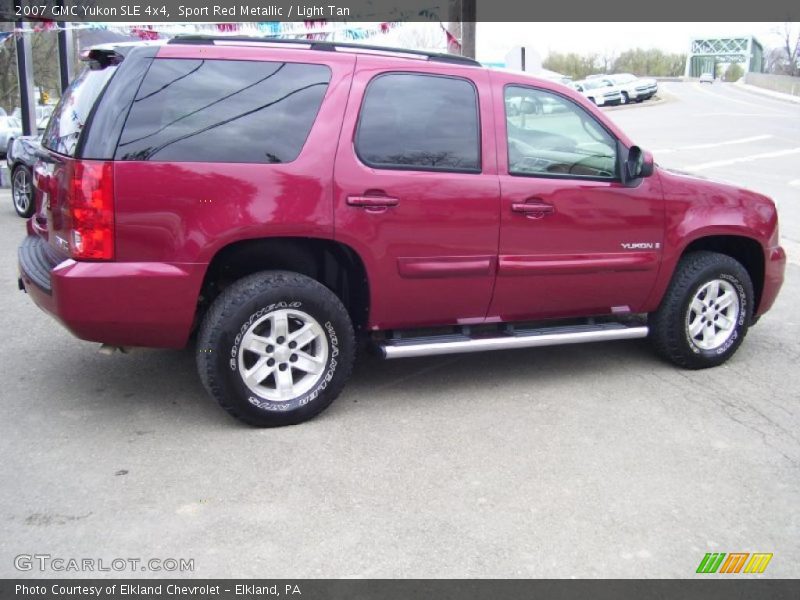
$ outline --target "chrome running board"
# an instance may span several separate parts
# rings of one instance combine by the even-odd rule
[[[642,325],[630,326],[620,323],[602,323],[596,324],[576,325],[527,329],[518,329],[510,333],[487,337],[457,334],[408,338],[387,339],[377,343],[378,352],[384,359],[389,359],[487,351],[525,348],[643,338],[648,335],[648,327]]]

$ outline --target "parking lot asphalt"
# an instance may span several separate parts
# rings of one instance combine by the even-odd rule
[[[706,371],[682,371],[655,358],[645,340],[386,362],[363,359],[340,399],[319,418],[299,426],[273,430],[250,429],[229,418],[204,392],[196,376],[191,351],[137,350],[128,355],[100,355],[95,344],[76,340],[16,289],[16,249],[25,225],[14,213],[7,190],[0,192],[0,362],[3,374],[0,389],[0,577],[41,576],[39,570],[17,572],[13,559],[23,553],[65,558],[193,558],[196,577],[691,577],[706,552],[767,552],[775,554],[763,577],[797,577],[800,560],[800,316],[800,270],[796,253],[788,266],[785,286],[773,310],[752,330],[736,356],[724,366]],[[654,107],[615,111],[609,115],[662,164],[737,183],[770,194],[779,205],[787,248],[800,242],[800,107],[719,84],[662,83],[675,100]],[[163,576],[164,572],[110,571],[109,576]],[[92,576],[98,573],[49,572],[45,575]]]

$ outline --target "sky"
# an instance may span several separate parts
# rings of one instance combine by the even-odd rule
[[[668,52],[687,53],[692,37],[753,35],[766,47],[772,47],[780,44],[780,37],[776,32],[783,29],[784,24],[760,22],[750,23],[594,23],[492,23],[482,22],[477,24],[476,40],[478,61],[487,62],[503,62],[506,54],[512,47],[524,45],[532,49],[543,59],[551,52],[567,52],[607,54],[617,54],[631,48],[658,48]],[[439,23],[406,23],[383,37],[379,42],[403,46],[444,49],[445,40]]]
[[[525,45],[532,48],[544,58],[550,51],[586,53],[617,53],[632,48],[658,48],[668,52],[687,53],[692,37],[754,35],[764,46],[773,46],[781,42],[775,31],[782,29],[784,23],[714,23],[478,23],[476,36],[478,59],[484,61],[501,61],[512,46]]]

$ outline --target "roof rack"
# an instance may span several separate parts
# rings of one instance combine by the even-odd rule
[[[207,44],[212,45],[217,42],[230,43],[253,43],[299,45],[308,46],[311,50],[334,51],[356,51],[361,50],[376,54],[400,54],[427,60],[475,66],[483,66],[477,60],[467,57],[444,53],[432,52],[402,48],[388,47],[354,43],[280,38],[275,37],[194,35],[179,35],[169,40],[168,44]]]

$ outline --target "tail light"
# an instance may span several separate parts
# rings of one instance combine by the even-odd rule
[[[71,173],[68,180],[69,187],[67,196],[66,219],[70,256],[75,259],[102,260],[113,260],[114,251],[113,162],[79,161],[70,162]]]

